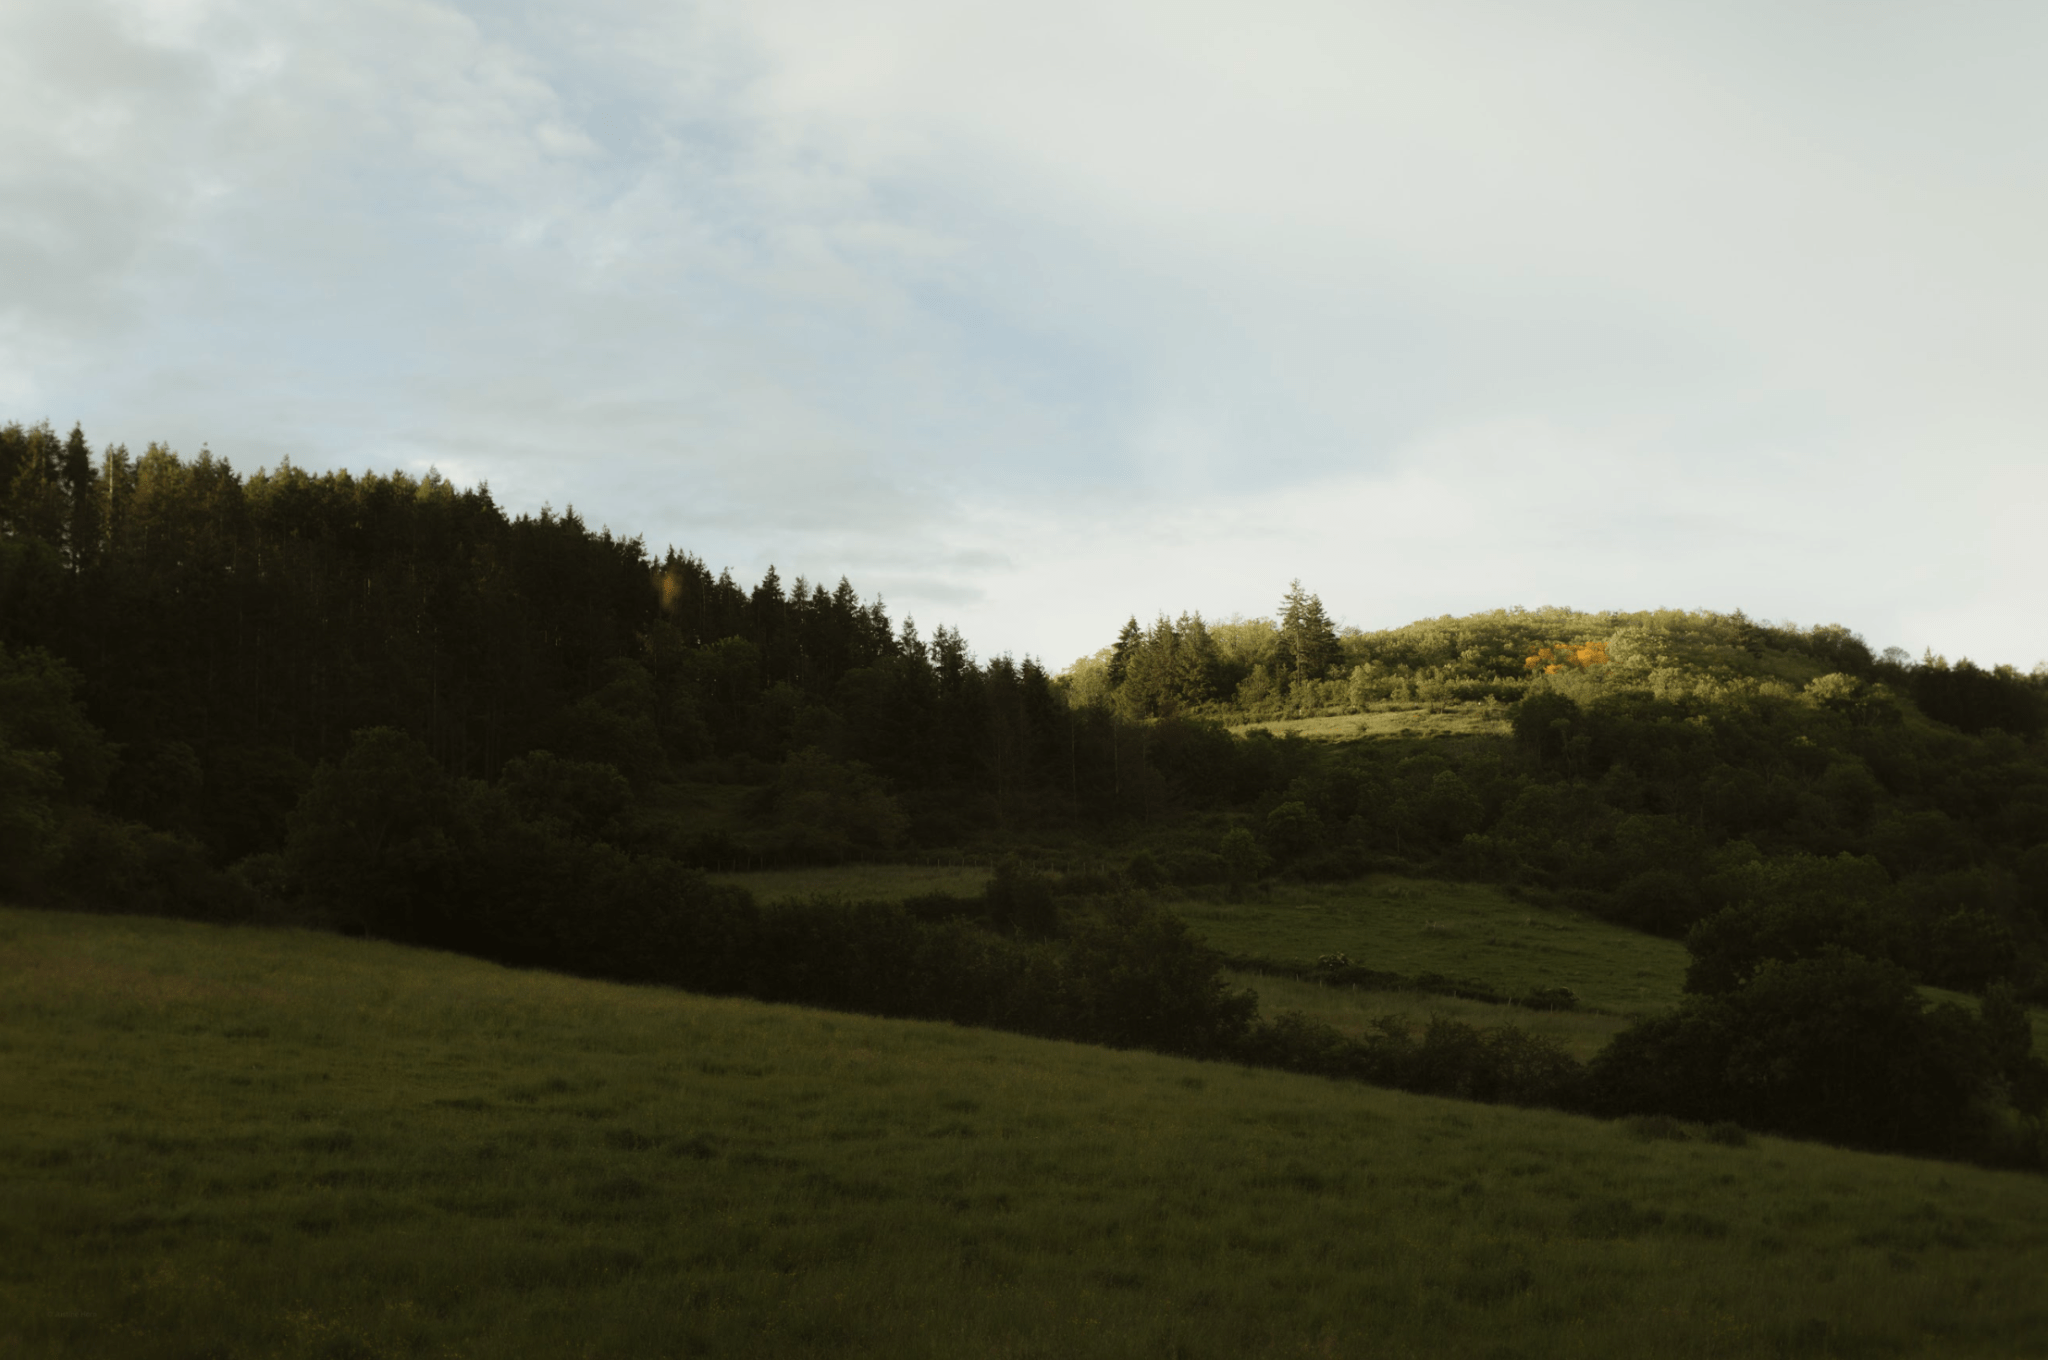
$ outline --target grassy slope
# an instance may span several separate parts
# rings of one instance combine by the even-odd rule
[[[1228,729],[1238,735],[1261,729],[1278,736],[1291,734],[1315,740],[1341,742],[1367,738],[1439,736],[1505,736],[1511,728],[1500,707],[1477,703],[1443,705],[1435,710],[1417,705],[1390,706],[1353,714],[1259,721],[1234,725]]]
[[[1204,940],[1227,953],[1309,963],[1325,954],[1344,953],[1357,965],[1410,975],[1433,972],[1480,981],[1515,995],[1540,986],[1568,986],[1590,1007],[1621,1013],[1657,1011],[1677,1002],[1688,960],[1683,945],[1619,927],[1571,910],[1539,907],[1509,897],[1495,886],[1377,877],[1336,885],[1275,884],[1266,894],[1244,902],[1188,901],[1174,906]]]
[[[1621,1127],[1136,1054],[511,972],[460,958],[305,934],[0,911],[0,1354],[34,1356],[1260,1355],[1501,1356],[2006,1355],[2048,1348],[2048,1180],[1766,1140],[1747,1148],[1636,1139]]]

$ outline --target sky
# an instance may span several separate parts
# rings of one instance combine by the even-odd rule
[[[2038,73],[2048,13],[2040,4],[1479,3],[875,0],[504,0],[13,0],[0,7],[0,421],[81,423],[95,445],[208,447],[237,466],[438,470],[520,512],[551,505],[756,580],[766,567],[882,595],[894,616],[959,626],[980,654],[1038,655],[1055,669],[1105,644],[1133,613],[1267,614],[1298,577],[1345,623],[1368,629],[1507,605],[1742,610],[1759,619],[1848,624],[1873,644],[2029,666],[2048,658],[2040,545],[2048,497],[2048,90]]]

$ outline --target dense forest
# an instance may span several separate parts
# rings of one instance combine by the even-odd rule
[[[215,456],[91,449],[80,429],[0,428],[0,895],[52,904],[313,923],[583,971],[1204,1053],[1259,1053],[1272,1064],[1618,1111],[1671,1110],[1858,1138],[1719,1080],[1757,1016],[1852,993],[1906,1029],[1888,1049],[1953,1075],[1953,1091],[1875,1142],[1941,1148],[1989,1082],[2020,1106],[2048,1101],[2010,1037],[2014,1004],[2048,996],[2048,675],[1872,650],[1846,627],[1764,624],[1739,614],[1512,609],[1370,633],[1336,629],[1320,599],[1295,582],[1274,619],[1133,618],[1105,648],[1054,676],[1034,659],[978,658],[957,631],[896,620],[845,580],[741,583],[692,556],[591,528],[572,512],[508,515],[481,486],[281,467],[244,476]],[[1255,1021],[1170,919],[1175,892],[1241,893],[1270,878],[1344,879],[1378,871],[1486,880],[1687,942],[1695,960],[1687,1009],[1636,1031],[1590,1072],[1512,1043],[1443,1060]],[[935,855],[1006,862],[984,901],[777,916],[702,875],[711,868]],[[1915,983],[1982,994],[1987,1031],[1920,1012]],[[1317,742],[1258,724],[1355,716],[1374,738]]]

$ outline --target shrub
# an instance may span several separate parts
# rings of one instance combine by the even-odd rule
[[[1685,983],[1686,991],[1700,993],[1726,992],[1738,987],[1768,961],[1788,962],[1816,956],[1829,948],[1845,948],[1869,958],[1889,958],[1906,952],[1907,932],[1903,922],[1882,906],[1840,896],[1748,900],[1697,921],[1684,938],[1691,958]]]
[[[1219,956],[1196,940],[1177,916],[1145,905],[1124,904],[1100,921],[1083,924],[1069,943],[1065,965],[1078,1001],[1078,1020],[1097,1042],[1209,1056],[1234,1051],[1248,1032],[1256,1012],[1256,996],[1230,989],[1221,972]]]
[[[87,910],[112,910],[217,922],[246,921],[257,915],[260,900],[244,884],[212,868],[198,842],[96,813],[81,813],[65,823],[58,836],[54,865],[47,879],[47,890],[62,903]]]
[[[1629,879],[1617,890],[1613,910],[1607,914],[1620,923],[1651,933],[1668,936],[1681,936],[1702,918],[1705,908],[1697,878],[1669,870],[1649,870]]]
[[[328,908],[343,926],[401,940],[447,943],[440,921],[450,899],[459,895],[461,822],[457,788],[421,742],[394,728],[374,728],[357,732],[341,761],[320,765],[289,821],[287,861],[317,901]]]
[[[1241,1061],[1301,1072],[1356,1079],[1414,1092],[1454,1096],[1488,1102],[1575,1108],[1582,1102],[1585,1068],[1554,1042],[1511,1026],[1483,1030],[1443,1017],[1433,1017],[1418,1040],[1403,1018],[1382,1016],[1363,1039],[1352,1039],[1297,1012],[1286,1012],[1249,1030],[1237,1048]]]
[[[1248,828],[1236,827],[1227,832],[1220,842],[1218,854],[1232,888],[1240,888],[1253,881],[1271,865],[1272,861]]]
[[[1045,876],[1026,869],[1015,856],[1007,856],[996,865],[994,875],[982,892],[984,908],[990,924],[999,930],[1040,938],[1053,935],[1057,924],[1052,881]]]
[[[1980,1019],[1953,1005],[1928,1006],[1903,969],[1831,947],[1797,961],[1768,960],[1734,989],[1688,997],[1677,1011],[1640,1021],[1613,1040],[1590,1065],[1593,1107],[1611,1115],[1660,1114],[1702,1122],[1733,1120],[1750,1127],[1862,1146],[1936,1152],[1960,1150],[1974,1139],[1984,1100],[1995,1093],[1999,1064],[1990,1036]]]
[[[1264,839],[1274,858],[1284,862],[1299,856],[1317,844],[1322,837],[1322,826],[1315,813],[1302,801],[1285,801],[1273,808],[1265,818]],[[1223,853],[1228,860],[1231,853],[1227,848]]]
[[[1153,889],[1164,885],[1168,879],[1167,872],[1157,859],[1147,851],[1139,851],[1130,858],[1123,871],[1125,879],[1133,886],[1140,889]]]

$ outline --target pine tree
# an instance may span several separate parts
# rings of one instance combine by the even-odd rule
[[[1120,632],[1112,651],[1107,670],[1109,683],[1113,691],[1122,685],[1128,672],[1130,664],[1143,644],[1144,635],[1133,615]]]
[[[100,500],[95,494],[97,481],[92,454],[81,427],[75,424],[65,444],[61,459],[62,479],[69,503],[69,522],[66,535],[69,560],[74,572],[81,570],[97,559],[101,538]]]
[[[1322,679],[1339,656],[1339,646],[1335,630],[1319,598],[1307,592],[1297,577],[1284,597],[1280,632],[1281,670],[1293,681]]]

